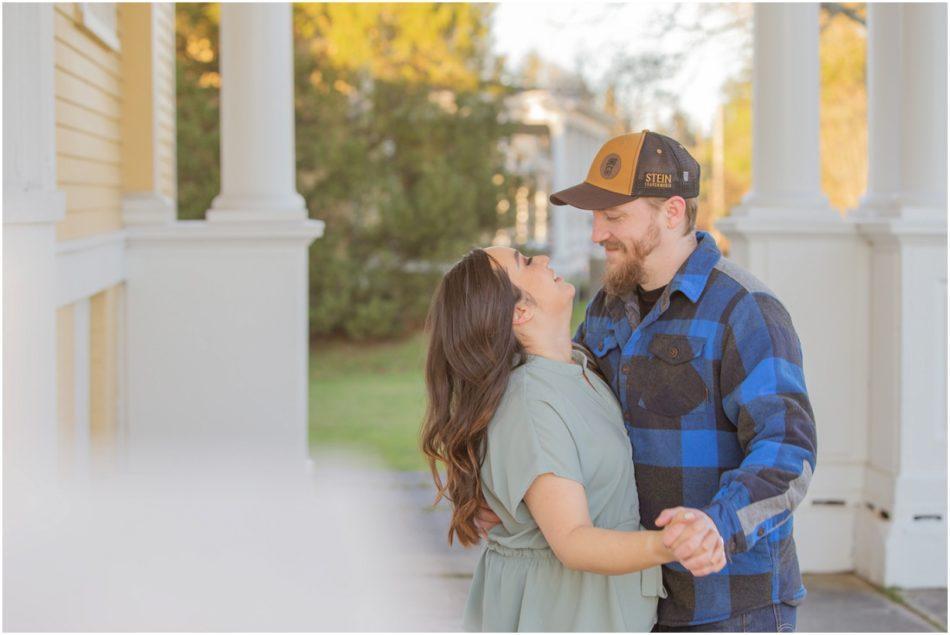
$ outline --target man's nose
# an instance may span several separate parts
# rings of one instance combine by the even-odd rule
[[[600,215],[595,212],[593,216],[591,240],[596,243],[601,243],[605,241],[609,235],[604,227],[604,223],[599,217]]]

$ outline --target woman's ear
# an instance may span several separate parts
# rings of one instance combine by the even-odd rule
[[[531,320],[533,316],[533,313],[531,309],[527,304],[521,303],[516,305],[513,316],[513,326],[519,326]]]

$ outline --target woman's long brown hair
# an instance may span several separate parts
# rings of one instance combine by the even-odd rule
[[[522,294],[505,272],[487,252],[475,248],[444,275],[433,297],[426,322],[429,339],[425,376],[428,400],[427,409],[421,432],[421,447],[427,459],[438,492],[434,504],[444,497],[452,503],[453,511],[448,534],[449,545],[455,536],[464,547],[478,544],[479,536],[474,520],[485,499],[481,489],[480,472],[488,426],[506,389],[512,369],[525,362],[525,351],[514,335],[512,324],[514,309]],[[437,466],[440,461],[445,467],[445,483],[441,478]]]

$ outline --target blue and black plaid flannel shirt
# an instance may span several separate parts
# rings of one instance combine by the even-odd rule
[[[593,299],[573,339],[589,348],[621,403],[631,443],[643,525],[650,530],[662,509],[679,506],[699,508],[710,516],[724,539],[728,561],[723,571],[697,579],[676,561],[662,568],[669,597],[660,601],[658,623],[675,626],[719,621],[751,609],[783,601],[796,605],[805,595],[793,538],[792,512],[805,496],[816,462],[816,427],[804,380],[801,346],[789,315],[778,299],[757,279],[722,256],[711,234],[697,231],[698,246],[676,274],[649,313],[641,319],[635,292],[626,298],[612,298],[600,290]]]

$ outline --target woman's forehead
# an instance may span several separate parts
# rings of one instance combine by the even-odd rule
[[[514,248],[499,246],[494,246],[485,249],[485,251],[501,265],[506,269],[515,266],[517,262],[516,257],[517,252]]]

